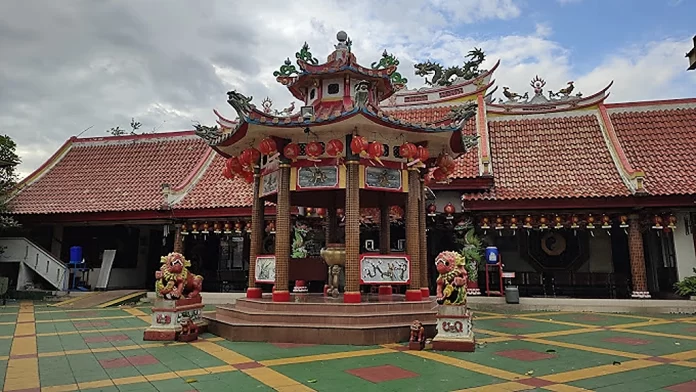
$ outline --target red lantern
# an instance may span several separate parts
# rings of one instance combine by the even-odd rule
[[[246,172],[242,175],[245,181],[250,184],[253,183],[254,179],[254,175],[253,172],[249,172]]]
[[[230,171],[229,167],[225,166],[223,169],[223,173],[222,173],[224,178],[229,179],[233,179],[234,177],[233,173]]]
[[[337,157],[341,155],[343,153],[344,149],[344,145],[342,141],[337,139],[332,139],[327,143],[326,150],[327,154],[333,157]]]
[[[416,157],[418,153],[418,149],[414,144],[407,142],[401,145],[399,149],[399,155],[404,158],[405,158],[410,161],[410,160],[415,158]]]
[[[429,215],[435,215],[436,211],[436,207],[437,208],[435,204],[432,203],[427,206],[427,211]]]
[[[450,173],[454,170],[455,166],[455,165],[454,161],[450,155],[446,154],[442,154],[438,157],[437,162],[437,166],[438,166],[442,169],[445,174],[449,174]]]
[[[326,209],[324,208],[317,208],[316,210],[316,214],[321,218],[323,218],[326,214]]]
[[[220,231],[220,224],[217,222],[216,221],[213,225],[213,230],[215,233],[219,233]]]
[[[422,146],[418,146],[417,158],[424,164],[430,158],[429,151],[426,147]]]
[[[299,146],[295,143],[291,142],[284,147],[283,153],[285,157],[295,162],[300,153],[300,149]]]
[[[323,145],[320,143],[316,141],[312,141],[305,146],[305,151],[307,156],[311,158],[316,158],[321,155],[324,151]]]
[[[252,227],[251,222],[247,222],[245,226],[246,231],[250,233],[252,229]]]
[[[252,167],[259,161],[261,154],[257,149],[253,148],[246,148],[241,154],[239,160],[243,168],[248,168]]]
[[[260,142],[259,148],[260,152],[265,155],[272,155],[276,153],[277,151],[277,146],[275,140],[269,137],[264,139]]]
[[[275,233],[275,223],[274,221],[270,221],[267,226],[266,229],[267,232],[271,233]]]
[[[231,231],[231,227],[232,227],[230,223],[228,222],[227,221],[224,225],[224,230],[225,232],[229,232]]]
[[[375,141],[375,142],[370,143],[368,147],[368,154],[370,158],[375,160],[381,164],[383,165],[381,161],[381,157],[384,153],[384,148],[383,144]]]
[[[312,212],[313,212],[313,208],[311,207],[305,207],[305,216],[311,216]]]
[[[231,157],[226,160],[226,162],[225,166],[233,173],[241,173],[243,170],[243,168],[238,157]]]
[[[342,208],[338,208],[337,210],[336,208],[336,213],[338,217],[343,217],[344,215],[344,210]]]
[[[444,208],[444,212],[448,215],[453,215],[456,211],[454,206],[452,203],[448,203]]]
[[[442,182],[446,180],[447,179],[447,175],[443,169],[441,168],[437,168],[432,172],[432,176],[435,181],[438,182]]]
[[[368,142],[367,141],[363,136],[355,135],[354,135],[351,141],[350,146],[352,153],[358,155],[364,155],[365,152],[368,146]]]
[[[186,224],[182,224],[180,228],[180,230],[182,233],[186,233],[187,231],[187,226]]]
[[[235,232],[240,233],[241,231],[242,225],[241,227],[241,222],[237,221],[234,226]]]
[[[517,229],[518,218],[514,216],[513,215],[510,219],[510,228],[514,230]]]

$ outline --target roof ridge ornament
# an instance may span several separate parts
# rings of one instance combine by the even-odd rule
[[[310,48],[307,42],[305,41],[302,47],[299,52],[296,52],[295,56],[298,61],[297,62],[301,69],[303,69],[302,62],[307,63],[313,65],[318,65],[319,63],[318,59],[314,58],[311,52],[310,53]]]
[[[408,83],[408,79],[403,77],[401,73],[397,72],[397,68],[400,63],[398,59],[393,55],[388,53],[386,49],[385,49],[380,60],[371,64],[371,69],[376,70],[393,68],[390,74],[390,79],[393,84],[399,86],[404,86]]]
[[[228,97],[227,101],[234,109],[237,113],[240,119],[245,118],[252,110],[254,106],[250,103],[253,98],[252,95],[248,97],[234,90],[227,92]]]
[[[289,58],[286,58],[283,65],[281,65],[278,71],[273,71],[273,76],[278,77],[288,77],[290,76],[299,74],[299,72],[296,68],[294,64],[292,64]]]
[[[556,92],[549,90],[547,98],[544,94],[544,88],[546,84],[545,80],[536,75],[530,82],[530,86],[533,88],[534,94],[530,100],[528,91],[521,95],[510,90],[509,87],[503,87],[503,95],[508,99],[505,101],[501,98],[498,102],[502,104],[532,105],[537,104],[546,104],[560,102],[577,101],[581,100],[583,95],[579,92],[574,95],[570,95],[574,90],[574,81],[569,81],[566,87],[560,89]]]
[[[469,80],[474,79],[488,71],[479,68],[485,59],[485,54],[481,48],[473,48],[465,57],[470,59],[465,62],[463,66],[451,66],[445,69],[441,64],[429,60],[424,62],[413,65],[416,70],[415,74],[419,76],[425,76],[433,73],[432,80],[425,79],[426,84],[433,86],[449,86],[459,80]],[[453,76],[457,76],[454,80],[450,80]]]

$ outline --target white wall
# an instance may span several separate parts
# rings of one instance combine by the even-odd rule
[[[685,218],[688,218],[688,213],[684,212],[674,213],[678,220],[677,227],[673,232],[673,236],[675,249],[678,277],[680,280],[686,277],[695,275],[692,268],[696,268],[696,251],[694,248],[693,232],[688,234],[686,232],[686,228],[684,225]]]
[[[150,286],[150,280],[154,280],[154,277],[146,277],[148,249],[150,237],[150,229],[145,226],[141,226],[138,250],[138,258],[136,268],[113,268],[108,282],[107,289],[128,288],[145,288]],[[89,271],[88,281],[89,285],[94,288],[99,277],[100,272],[100,268],[95,268]]]

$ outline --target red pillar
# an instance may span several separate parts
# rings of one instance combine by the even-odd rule
[[[628,236],[631,271],[633,288],[631,298],[651,298],[647,288],[647,278],[645,260],[643,245],[643,239],[640,228],[639,215],[631,215],[629,218],[629,232]]]

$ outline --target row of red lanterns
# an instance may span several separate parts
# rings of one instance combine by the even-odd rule
[[[530,215],[525,216],[521,221],[516,215],[505,217],[498,216],[492,219],[488,217],[481,218],[479,226],[483,229],[488,229],[493,228],[499,230],[507,228],[516,229],[520,227],[529,229],[537,227],[541,229],[552,228],[569,228],[574,229],[583,227],[587,229],[594,229],[598,227],[605,229],[609,229],[613,226],[614,219],[606,214],[601,214],[598,218],[589,213],[585,216],[573,215],[568,216],[556,215],[551,219],[544,215],[538,217],[534,217]],[[658,230],[664,229],[663,222],[667,222],[666,228],[671,229],[676,229],[677,219],[674,215],[670,215],[664,218],[656,214],[652,220],[652,228]],[[629,228],[628,218],[626,215],[621,215],[616,218],[620,228]]]
[[[201,223],[196,222],[190,223],[185,223],[180,225],[180,232],[185,235],[192,234],[202,234],[204,235],[213,233],[216,234],[231,234],[233,233],[240,234],[244,232],[251,233],[251,222],[235,221],[237,222],[215,222],[211,224],[207,222]],[[275,221],[265,221],[265,232],[275,233]]]

